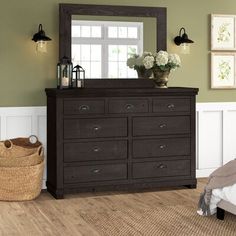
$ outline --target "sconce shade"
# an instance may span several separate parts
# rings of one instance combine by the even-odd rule
[[[190,43],[194,43],[194,41],[188,38],[188,36],[185,31],[185,28],[182,27],[179,32],[179,36],[176,36],[174,39],[175,44],[179,46],[179,45],[183,43],[188,43],[186,44]],[[183,31],[183,33],[181,36],[181,32]]]
[[[38,32],[34,34],[32,40],[36,42],[41,41],[49,41],[52,39],[50,38],[48,36],[47,37],[44,30],[43,32],[42,25],[43,24],[39,24],[38,31]]]

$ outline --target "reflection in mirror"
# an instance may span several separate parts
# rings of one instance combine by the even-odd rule
[[[60,4],[60,23],[59,58],[66,56],[72,59],[73,64],[80,64],[86,71],[86,78],[137,78],[136,71],[127,67],[127,59],[133,54],[141,54],[145,51],[154,52],[158,50],[166,50],[166,8],[156,7],[111,6],[112,5],[94,5],[72,4]]]
[[[86,70],[86,78],[135,78],[137,75],[134,70],[127,67],[126,63],[128,58],[135,54],[141,54],[143,51],[143,22],[130,22],[108,21],[88,21],[72,20],[72,29],[71,33],[72,37],[71,41],[72,43],[71,52],[73,64],[79,64]]]
[[[71,23],[71,57],[73,64],[79,64],[86,70],[86,78],[137,78],[137,72],[127,66],[127,59],[135,54],[141,54],[145,51],[156,51],[156,18],[118,17],[81,16],[73,15]]]

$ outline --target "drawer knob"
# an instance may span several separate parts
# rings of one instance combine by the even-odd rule
[[[80,111],[87,111],[91,108],[87,105],[81,105],[79,108]]]
[[[157,167],[157,168],[162,169],[168,168],[167,167],[167,165],[161,164],[160,163]]]
[[[161,129],[166,127],[168,125],[164,124],[160,124],[159,126]]]
[[[95,132],[100,130],[102,128],[99,126],[94,126],[93,129]]]
[[[92,172],[96,174],[101,172],[101,169],[96,169],[92,170]]]
[[[130,110],[134,108],[134,105],[132,104],[126,104],[125,107],[126,110]]]
[[[159,148],[161,149],[165,149],[166,147],[166,145],[160,145]]]
[[[93,150],[95,152],[99,152],[101,149],[98,147],[94,147]]]
[[[166,106],[170,109],[174,108],[176,106],[173,104],[169,104]]]

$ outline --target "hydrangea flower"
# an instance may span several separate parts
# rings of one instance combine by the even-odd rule
[[[127,66],[132,69],[133,69],[136,64],[136,58],[135,57],[131,57],[127,59]]]
[[[156,62],[157,66],[163,66],[167,64],[168,62],[168,53],[165,51],[159,51],[156,55]]]
[[[142,55],[144,57],[148,56],[152,56],[154,55],[150,52],[144,51]]]
[[[170,63],[174,65],[176,65],[176,67],[179,67],[181,65],[181,61],[179,56],[176,54],[169,54],[168,59],[168,63]]]
[[[139,56],[141,57],[136,58],[136,66],[143,66],[144,64],[143,65],[144,56]]]
[[[146,69],[151,69],[153,67],[155,59],[153,56],[146,56],[145,58],[144,56],[143,63]]]
[[[131,68],[132,68],[138,71],[145,71],[151,72],[159,70],[160,71],[169,71],[174,69],[178,67],[180,67],[181,63],[180,57],[176,54],[168,54],[168,52],[162,50],[153,55],[151,52],[145,52],[140,56],[135,54],[130,58],[127,61],[127,65]]]

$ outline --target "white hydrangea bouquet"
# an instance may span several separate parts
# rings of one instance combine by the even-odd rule
[[[150,78],[154,80],[154,81],[157,85],[157,87],[160,87],[167,88],[168,76],[171,70],[173,70],[181,66],[181,62],[180,57],[176,54],[169,54],[168,52],[164,51],[160,51],[154,54],[150,52],[145,52],[140,56],[135,54],[127,60],[127,66],[136,70],[138,74],[138,77],[146,78]]]

